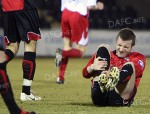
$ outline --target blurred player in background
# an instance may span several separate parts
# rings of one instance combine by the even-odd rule
[[[91,91],[91,95],[94,105],[103,106],[129,106],[132,104],[137,91],[138,86],[142,77],[144,69],[145,69],[145,60],[146,62],[145,56],[137,52],[131,52],[134,45],[135,45],[136,37],[134,33],[131,29],[127,28],[123,28],[119,33],[116,39],[116,50],[113,51],[109,51],[109,46],[107,45],[101,45],[98,49],[97,51],[89,61],[87,65],[83,70],[83,77],[88,78],[89,78],[93,77]]]
[[[96,0],[61,0],[61,4],[62,18],[61,22],[62,36],[64,43],[64,49],[57,49],[56,52],[56,60],[55,58],[56,67],[59,67],[59,74],[56,82],[59,84],[63,84],[64,82],[64,76],[68,62],[68,59],[72,57],[83,57],[85,53],[87,42],[88,44],[88,26],[89,28],[88,20],[89,10],[102,10],[104,7],[103,3],[99,2],[98,1],[96,5]],[[75,48],[73,48],[73,43],[75,43],[76,44]]]
[[[22,62],[23,76],[23,81],[22,90],[20,98],[22,101],[31,100],[41,100],[41,98],[39,97],[34,96],[31,92],[30,89],[34,76],[36,65],[35,58],[36,60],[36,44],[38,39],[42,39],[41,38],[39,27],[39,18],[37,10],[37,1],[39,0],[3,0],[1,1],[2,7],[2,9],[4,17],[4,33],[5,43],[7,44],[5,53],[6,55],[6,64],[13,59],[16,54],[17,54],[19,47],[20,41],[24,41],[25,52],[24,53],[24,58]]]
[[[0,37],[0,92],[3,99],[10,113],[11,114],[35,114],[35,112],[26,112],[20,109],[18,105],[16,103],[14,98],[13,93],[9,79],[7,74],[6,67],[6,56],[4,50],[4,45],[2,37]]]

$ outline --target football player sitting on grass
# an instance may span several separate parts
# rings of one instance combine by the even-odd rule
[[[145,60],[146,62],[145,56],[137,52],[131,52],[134,45],[135,45],[136,37],[133,31],[134,30],[132,30],[128,28],[123,28],[125,29],[121,29],[117,36],[116,41],[116,50],[112,51],[109,50],[109,45],[104,44],[99,46],[98,50],[97,51],[92,57],[89,61],[88,63],[83,70],[83,77],[88,78],[89,78],[93,77],[92,82],[91,90],[91,94],[92,100],[94,105],[99,106],[129,106],[132,104],[137,91],[138,86],[142,77],[144,69],[145,69]]]

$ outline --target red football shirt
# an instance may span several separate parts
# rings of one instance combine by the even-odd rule
[[[110,67],[118,67],[120,70],[126,62],[133,62],[135,67],[136,77],[135,86],[138,87],[140,80],[143,74],[144,68],[145,70],[145,65],[146,61],[145,56],[137,52],[131,52],[127,57],[123,58],[119,58],[119,57],[115,55],[115,51],[111,51],[111,54]],[[93,76],[95,76],[94,72],[90,74],[87,72],[87,67],[89,66],[94,62],[95,54],[94,54],[92,58],[91,58],[86,66],[83,70],[83,75],[85,78],[89,78]]]
[[[9,11],[22,10],[24,7],[24,0],[2,0],[1,5],[2,3],[2,9],[4,12]]]
[[[2,3],[2,8],[3,12],[16,11],[25,9],[29,9],[36,8],[38,4],[38,1],[40,0],[2,0],[1,5]]]

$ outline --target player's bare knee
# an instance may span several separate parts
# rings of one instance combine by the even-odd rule
[[[126,62],[124,65],[131,64],[129,65],[134,66],[133,62]]]
[[[19,43],[17,42],[14,43],[11,43],[6,46],[6,50],[7,49],[11,50],[14,54],[15,56],[19,49]]]
[[[36,45],[37,41],[32,40],[28,43],[25,43],[25,51],[34,52],[36,51]]]
[[[64,50],[67,51],[72,49],[73,48],[68,45],[64,45]]]
[[[102,44],[100,45],[99,46],[99,47],[103,47],[107,48],[108,51],[110,51],[110,46],[107,44]]]
[[[4,53],[4,51],[0,51],[0,63],[2,63],[6,61],[5,51]]]

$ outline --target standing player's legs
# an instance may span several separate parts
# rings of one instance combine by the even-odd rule
[[[15,16],[14,16],[12,12],[8,12],[10,13],[4,13],[4,37],[6,45],[6,51],[5,49],[6,59],[6,63],[7,63],[12,60],[18,51],[19,48],[20,38],[16,24]]]
[[[79,45],[77,44],[76,48],[72,48],[72,43],[68,41],[70,40],[68,38],[64,38],[64,50],[61,50],[62,56],[61,65],[60,63],[59,69],[59,73],[58,78],[56,82],[60,84],[64,83],[64,76],[68,62],[69,58],[80,57],[84,56],[83,55],[84,52],[85,54],[85,50],[86,46]]]
[[[0,44],[0,92],[3,99],[10,113],[11,114],[35,114],[35,112],[27,113],[29,112],[23,112],[18,106],[15,101],[12,90],[11,86],[6,70],[6,61],[5,63],[6,59],[6,56],[4,51],[4,47],[1,45],[1,41]]]
[[[64,76],[68,62],[68,58],[76,57],[79,58],[83,56],[85,52],[87,42],[88,42],[87,34],[88,22],[87,17],[81,16],[80,14],[71,12],[69,11],[65,11],[62,16],[64,18],[61,23],[63,36],[64,42],[64,50],[61,51],[62,60],[61,61],[59,67],[59,75],[57,81],[58,84],[64,83]],[[72,48],[72,43],[76,43],[76,48]],[[71,14],[70,16],[65,16],[68,15]],[[69,19],[67,18],[66,20],[66,17],[69,17]]]
[[[68,57],[63,56],[63,52],[68,50],[72,49],[72,43],[69,38],[64,37],[63,39],[64,45],[64,50],[60,50],[60,53],[58,53],[62,55],[58,56],[62,58],[59,60],[61,60],[59,64],[59,72],[58,77],[56,83],[61,84],[65,83],[64,82],[64,76],[68,62],[69,58],[68,60]]]
[[[25,48],[24,57],[22,63],[23,75],[23,79],[22,92],[20,98],[22,101],[31,100],[41,100],[41,98],[36,96],[32,96],[34,95],[32,94],[30,89],[31,87],[35,72],[36,64],[35,60],[36,58],[36,43],[37,41],[32,40],[28,43],[25,43]]]
[[[24,41],[25,42],[24,45],[25,49],[24,56],[22,63],[23,75],[23,81],[22,90],[20,98],[22,101],[31,100],[38,100],[42,99],[40,97],[36,97],[31,93],[30,89],[34,75],[35,71],[35,66],[36,66],[35,62],[36,56],[36,41],[41,38],[39,27],[39,18],[38,14],[37,9],[29,9],[31,10],[26,10],[13,12],[14,20],[13,25],[15,21],[15,23],[16,33],[17,37],[15,37],[18,42],[20,41]]]

